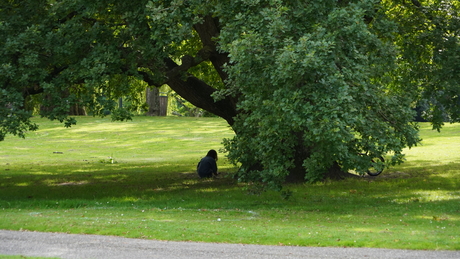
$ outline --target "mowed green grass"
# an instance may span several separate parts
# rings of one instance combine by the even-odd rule
[[[136,117],[131,122],[112,122],[108,119],[80,117],[76,126],[66,130],[58,123],[35,119],[41,126],[39,131],[29,133],[26,139],[10,137],[0,144],[0,229],[115,235],[135,238],[276,245],[365,247],[460,250],[460,146],[460,124],[446,125],[440,134],[431,130],[430,124],[421,124],[421,135],[424,144],[407,151],[407,163],[387,170],[379,177],[286,186],[294,194],[286,201],[278,192],[266,192],[259,195],[249,195],[246,185],[235,182],[231,176],[235,170],[221,153],[218,164],[223,176],[218,179],[200,180],[195,172],[196,164],[210,148],[220,150],[223,137],[232,137],[233,133],[223,120],[216,118],[164,118]]]

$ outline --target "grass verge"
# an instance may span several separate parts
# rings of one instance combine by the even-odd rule
[[[231,176],[234,169],[221,154],[218,164],[223,176],[218,179],[199,180],[195,172],[195,165],[210,147],[219,150],[222,137],[231,137],[233,133],[222,120],[215,118],[159,118],[137,117],[131,122],[111,122],[106,119],[81,117],[77,126],[65,130],[60,124],[37,119],[42,128],[25,139],[9,138],[0,144],[0,229],[112,235],[146,239],[279,245],[363,247],[459,250],[460,196],[459,184],[460,174],[460,125],[447,125],[441,133],[433,132],[428,124],[422,124],[421,135],[424,140],[422,145],[407,151],[407,163],[386,171],[380,177],[287,186],[293,194],[289,200],[284,200],[279,193],[269,192],[249,196],[245,185],[236,183]]]

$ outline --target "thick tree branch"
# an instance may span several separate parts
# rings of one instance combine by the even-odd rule
[[[22,93],[24,98],[31,95],[39,94],[44,92],[44,89],[40,87],[37,84],[30,87],[24,88]]]
[[[210,52],[208,48],[204,48],[199,51],[197,56],[193,57],[189,55],[186,55],[182,57],[181,61],[181,65],[173,67],[173,68],[166,72],[166,77],[168,78],[172,78],[178,76],[179,76],[187,71],[192,67],[199,65],[202,62],[209,59],[210,57]]]
[[[216,89],[195,77],[189,75],[185,77],[181,75],[177,75],[173,77],[168,77],[166,84],[167,84],[178,94],[194,105],[205,110],[225,119],[230,125],[233,125],[236,114],[236,100],[229,96],[224,99],[217,101],[216,102],[212,96]],[[172,59],[166,59],[165,62],[166,67],[172,70],[178,66]]]
[[[144,71],[139,71],[138,74],[142,76],[142,80],[148,84],[150,86],[159,87],[164,84],[161,83],[156,82],[152,75]]]
[[[226,120],[230,125],[234,125],[234,118],[236,115],[236,108],[233,99],[230,97],[217,101],[215,101],[212,95],[216,90],[208,85],[204,82],[194,77],[188,77],[185,81],[178,78],[174,78],[169,80],[168,85],[178,94],[194,105],[205,110],[214,114]]]
[[[201,24],[195,24],[194,27],[200,38],[203,45],[203,50],[206,51],[209,56],[209,59],[218,73],[224,82],[228,77],[227,73],[224,70],[224,65],[229,62],[229,58],[227,53],[223,53],[218,51],[215,39],[220,33],[219,23],[218,19],[211,16],[205,16]]]

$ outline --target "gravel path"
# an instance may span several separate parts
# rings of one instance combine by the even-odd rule
[[[272,246],[204,243],[160,241],[93,235],[81,235],[57,233],[25,232],[0,230],[0,255],[13,255],[84,259],[89,258],[103,259],[108,258],[112,259],[133,258],[175,258],[179,259],[192,258],[210,258],[214,259],[223,258],[249,258],[253,259],[266,258],[374,258],[434,258],[439,259],[450,258],[455,259],[460,258],[460,251],[431,251],[407,250],[356,248],[329,248],[307,247]]]

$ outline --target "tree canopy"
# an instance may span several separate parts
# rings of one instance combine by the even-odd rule
[[[67,114],[72,104],[84,106],[97,116],[112,111],[121,120],[129,117],[129,111],[117,110],[116,101],[119,96],[129,96],[142,90],[129,83],[133,79],[142,80],[152,87],[167,84],[178,94],[193,104],[226,120],[236,133],[235,138],[224,141],[229,158],[240,167],[238,176],[241,181],[253,181],[277,188],[285,181],[317,180],[329,175],[338,175],[352,169],[364,174],[375,156],[390,155],[387,165],[403,162],[402,149],[419,143],[413,108],[423,102],[429,107],[424,114],[438,130],[445,120],[460,121],[460,18],[458,1],[428,0],[326,0],[298,1],[266,0],[205,1],[197,0],[97,0],[1,0],[0,10],[0,140],[7,134],[24,136],[24,132],[38,128],[30,120],[28,105],[32,96],[48,109],[41,110],[42,116],[63,121],[68,127],[76,121]]]

